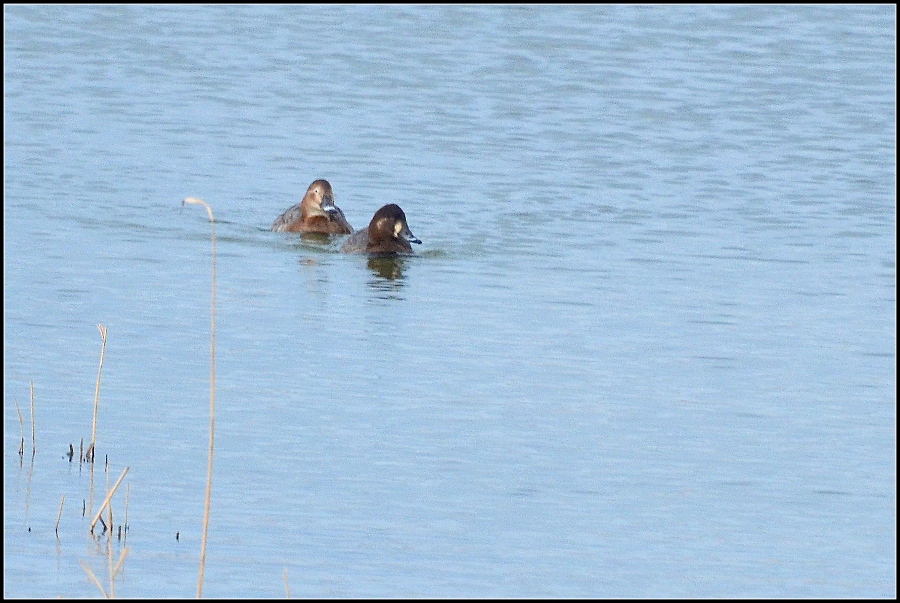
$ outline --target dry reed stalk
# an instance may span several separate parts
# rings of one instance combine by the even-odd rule
[[[35,421],[34,404],[34,386],[33,381],[31,381],[30,390],[31,419],[32,435],[33,451],[32,458],[34,458],[36,451]]]
[[[109,503],[111,498],[114,494],[129,470],[131,467],[126,467],[111,490],[107,494],[106,498],[98,510],[90,525],[90,531],[93,533],[94,528],[104,509]]]
[[[113,520],[112,504],[108,505],[108,519],[109,523],[108,528],[102,518],[98,516],[95,521],[99,520],[108,531],[107,550],[109,577],[109,594],[104,590],[99,580],[86,564],[82,560],[80,562],[84,570],[97,588],[99,589],[104,598],[115,598],[115,580],[122,567],[127,555],[131,551],[127,547],[123,549],[118,561],[114,561],[112,548]],[[128,469],[126,468],[113,490],[107,492],[107,501],[109,501]],[[98,512],[102,514],[103,508]]]
[[[65,498],[65,495],[62,495],[62,496],[59,508],[57,521],[56,523],[55,532],[58,540],[58,528],[60,523],[63,506]]]
[[[113,555],[112,547],[114,521],[113,519],[112,504],[111,501],[107,508],[108,510],[108,516],[109,526],[107,542],[108,564],[109,573],[110,595],[111,598],[115,598],[115,577]],[[107,483],[108,481],[108,471],[107,473]]]
[[[101,354],[95,391],[95,398],[91,439],[89,449],[91,456],[91,462],[93,462],[95,452],[96,434],[97,421],[99,402],[99,394],[101,382],[102,369],[105,353],[105,349],[107,341],[107,327],[101,324],[97,324],[98,328],[100,332],[102,340]]]
[[[210,395],[210,428],[208,462],[208,472],[206,489],[203,531],[202,535],[197,594],[198,598],[202,597],[210,507],[213,463],[215,411],[215,326],[216,304],[216,250],[215,223],[213,213],[209,205],[203,199],[188,197],[183,200],[183,205],[187,203],[202,205],[206,210],[210,220],[211,226],[212,258],[212,276],[211,287],[212,291],[211,316],[211,334]]]
[[[89,515],[93,513],[94,489],[94,466],[93,462],[89,462],[89,496],[88,513]],[[85,462],[88,463],[88,455],[91,454],[91,448],[90,445],[85,453]]]
[[[287,568],[284,568],[283,573],[283,578],[285,589],[286,594],[286,598],[291,598],[290,593],[287,575]]]
[[[124,548],[118,561],[115,566],[114,571],[114,575],[118,574],[121,568],[121,566],[130,550],[129,548]]]
[[[79,561],[83,569],[91,580],[101,593],[104,598],[109,598],[106,593],[101,584],[92,571],[83,561]]]
[[[128,508],[130,496],[130,482],[126,487],[126,496],[125,503],[123,536],[124,538],[123,542],[127,543],[128,523]]]
[[[16,400],[14,399],[15,404],[17,411],[20,423],[21,438],[20,441],[19,453],[20,457],[24,455],[24,444],[25,440],[24,431],[24,423],[22,413],[18,404]]]

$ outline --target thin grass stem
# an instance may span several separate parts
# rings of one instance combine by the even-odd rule
[[[34,386],[33,381],[31,381],[30,390],[31,421],[33,451],[32,458],[34,458],[36,451],[36,434],[35,423],[34,400]]]
[[[58,540],[58,530],[61,518],[62,511],[65,498],[65,495],[62,495],[62,496],[59,508],[57,520],[55,528],[55,532]]]
[[[20,408],[16,400],[14,399],[15,404],[20,424],[21,437],[20,442],[19,452],[20,458],[24,453],[24,443],[25,441],[23,416]]]
[[[92,434],[89,449],[91,457],[91,462],[93,462],[96,448],[96,438],[97,422],[99,403],[99,395],[101,383],[102,369],[105,353],[105,349],[107,341],[107,327],[101,324],[97,324],[98,328],[100,332],[102,340],[101,352],[95,391],[94,409],[92,427]]]
[[[211,303],[211,332],[210,355],[210,423],[208,461],[208,469],[205,500],[205,506],[197,591],[198,598],[202,597],[210,508],[213,464],[215,412],[215,369],[216,299],[216,251],[215,220],[210,206],[201,199],[190,197],[183,199],[183,204],[200,204],[206,209],[211,225],[212,258]]]

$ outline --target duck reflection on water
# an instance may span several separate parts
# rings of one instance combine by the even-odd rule
[[[406,260],[403,256],[392,254],[372,254],[368,259],[367,265],[375,276],[388,281],[395,281],[400,285],[404,277],[403,271]]]

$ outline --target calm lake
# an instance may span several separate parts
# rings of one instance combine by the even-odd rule
[[[206,597],[604,597],[895,598],[896,592],[896,6],[385,6],[5,5],[4,18],[4,597],[99,597],[86,566],[107,594],[138,599],[197,595],[210,427],[211,227],[205,209],[180,203],[187,195],[207,200],[216,218],[215,450],[203,592]],[[336,203],[357,230],[385,203],[399,203],[421,244],[411,257],[389,260],[337,253],[343,237],[318,238],[270,232],[271,223],[321,177],[332,183]],[[126,467],[128,472],[112,500],[115,529],[127,523],[124,539],[89,531],[93,515]],[[108,328],[99,393],[94,470],[77,459],[81,441],[90,441],[102,343],[98,323]],[[111,583],[109,565],[127,552]]]

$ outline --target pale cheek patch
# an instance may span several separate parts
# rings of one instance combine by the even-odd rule
[[[403,227],[402,223],[398,221],[399,222],[395,222],[394,227],[394,237],[397,238],[399,237],[401,230],[402,232]]]

